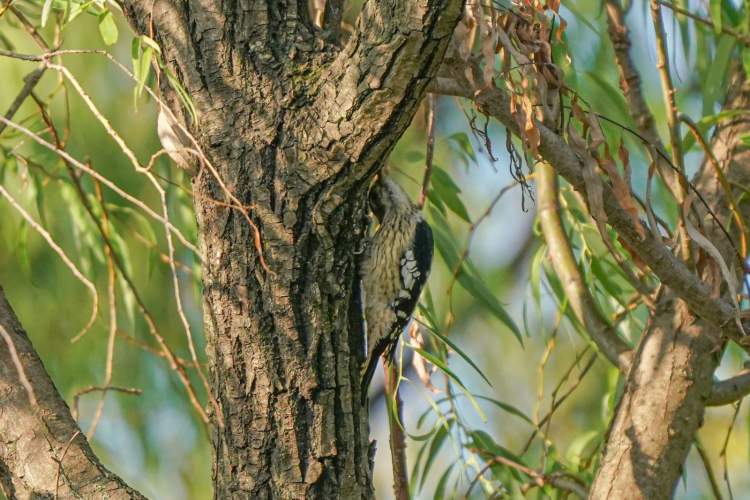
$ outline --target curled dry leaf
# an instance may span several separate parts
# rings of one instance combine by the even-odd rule
[[[630,184],[620,174],[613,158],[611,157],[608,146],[605,146],[605,154],[603,158],[597,158],[598,166],[607,173],[610,179],[614,196],[617,201],[620,205],[629,215],[641,239],[645,239],[645,230],[640,222],[639,213],[637,206],[633,198]]]
[[[735,321],[740,331],[745,335],[748,335],[744,330],[740,317],[740,306],[738,300],[738,283],[735,274],[731,272],[726,262],[721,253],[711,241],[702,234],[692,223],[689,216],[690,212],[690,208],[696,196],[692,191],[686,198],[682,207],[682,212],[687,232],[690,237],[698,246],[709,254],[716,262],[719,266],[722,275],[727,285],[732,301],[735,306]]]

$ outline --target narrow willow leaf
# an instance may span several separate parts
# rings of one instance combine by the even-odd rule
[[[40,22],[43,29],[47,24],[52,7],[53,3],[53,0],[45,0],[42,9],[41,16],[41,20]]]
[[[467,223],[471,223],[467,210],[459,195],[461,192],[460,188],[456,185],[447,172],[437,166],[433,166],[433,170],[431,180],[431,184],[442,202],[455,214]]]
[[[467,158],[472,160],[473,162],[477,162],[477,158],[470,140],[467,134],[463,132],[459,132],[449,136],[447,139],[453,142],[458,146],[464,160],[468,166]]]
[[[117,42],[119,34],[117,26],[113,14],[108,10],[100,14],[98,26],[101,37],[105,44],[109,46],[113,45]]]
[[[453,342],[450,339],[436,331],[431,329],[428,329],[432,335],[436,336],[440,341],[444,343],[448,346],[470,365],[485,381],[488,385],[493,386],[489,380],[477,365]]]
[[[453,461],[443,473],[437,483],[434,494],[434,499],[441,499],[445,498],[445,487],[453,469],[456,463]]]
[[[718,35],[722,32],[722,0],[710,0],[709,6],[711,18],[713,23],[714,32]]]
[[[426,457],[424,466],[421,473],[421,480],[419,484],[419,491],[421,491],[424,486],[425,481],[429,473],[431,467],[436,457],[446,438],[449,434],[449,431],[454,421],[453,419],[448,421],[446,426],[440,426],[431,441],[429,451]]]
[[[504,411],[518,417],[533,426],[534,424],[524,413],[512,405],[503,402],[489,397],[476,395],[475,397],[480,400],[487,401],[497,406]]]

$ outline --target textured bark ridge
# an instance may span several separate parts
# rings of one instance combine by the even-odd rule
[[[137,499],[143,498],[139,493],[126,485],[99,462],[71,415],[68,407],[58,392],[0,288],[0,326],[4,333],[0,340],[0,431],[0,493],[10,500],[32,498],[88,498]],[[21,382],[21,372],[31,388],[31,396]],[[22,369],[20,373],[8,344],[12,346]]]
[[[122,2],[129,19],[141,33],[153,31],[168,64],[192,96],[200,117],[190,128],[227,187],[246,208],[260,232],[268,272],[261,266],[251,226],[239,210],[227,206],[227,195],[206,167],[194,180],[194,195],[204,258],[204,316],[213,389],[223,415],[214,414],[215,490],[216,498],[366,498],[372,496],[367,410],[360,405],[359,375],[363,349],[357,293],[357,257],[365,233],[367,185],[409,123],[449,41],[464,2],[456,0],[366,2],[354,32],[342,48],[331,38],[333,30],[317,31],[308,18],[306,1],[157,2]],[[339,2],[329,2],[329,14]]]
[[[705,405],[710,394],[713,375],[724,347],[719,328],[690,312],[683,302],[674,298],[671,293],[664,293],[660,299],[649,329],[644,335],[635,357],[597,476],[591,490],[591,498],[638,498],[651,499],[670,498],[682,471],[682,466],[693,442],[695,433],[702,423]],[[711,143],[712,150],[731,186],[747,186],[750,181],[750,151],[737,138],[750,131],[750,125],[744,117],[739,116],[718,126]],[[736,229],[731,223],[726,196],[710,163],[706,162],[698,173],[694,182],[714,212],[726,227],[733,227],[734,241],[739,241]],[[725,261],[740,274],[742,268],[737,261],[737,252],[711,217],[697,203],[706,236],[721,252]],[[724,109],[746,109],[750,102],[750,85],[745,81],[743,69],[736,67]],[[710,256],[697,262],[703,281],[712,288],[716,296],[728,293],[717,264]],[[750,214],[750,205],[745,201],[738,206],[746,220]],[[741,190],[735,187],[735,200],[739,197]]]

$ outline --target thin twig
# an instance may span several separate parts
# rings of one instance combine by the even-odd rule
[[[551,419],[554,413],[576,389],[580,384],[588,372],[593,366],[597,358],[595,353],[591,356],[586,364],[581,371],[577,379],[569,389],[557,400],[556,395],[564,382],[565,382],[573,367],[577,366],[581,356],[587,351],[585,349],[577,358],[560,381],[553,392],[553,398],[555,398],[548,413],[543,417],[531,434],[523,448],[523,454],[527,451],[536,436],[540,432],[542,427]]]
[[[150,217],[166,225],[176,235],[183,245],[190,249],[200,259],[200,253],[195,245],[189,242],[182,232],[167,220],[153,210],[141,200],[131,195],[122,189],[113,182],[95,170],[72,157],[70,154],[45,140],[31,130],[16,123],[5,119],[4,117],[0,117],[0,122],[4,123],[10,127],[26,135],[39,144],[53,152],[77,168],[81,170],[100,182],[120,196],[128,201],[142,210]]]
[[[675,91],[670,74],[669,59],[666,44],[666,38],[660,6],[658,0],[650,0],[651,14],[656,36],[656,43],[657,67],[661,80],[664,104],[666,113],[666,119],[669,131],[672,162],[679,170],[681,174],[675,184],[676,200],[680,206],[684,203],[687,189],[684,180],[684,168],[679,129],[678,112],[675,97]],[[682,213],[679,225],[680,241],[683,260],[690,266],[691,257],[690,240],[685,227],[684,217]]]
[[[142,390],[137,388],[133,388],[117,386],[95,386],[88,386],[76,392],[73,397],[71,414],[76,421],[78,418],[78,404],[80,397],[93,392],[100,392],[105,393],[111,391],[121,392],[125,394],[138,396],[142,394]]]
[[[730,500],[734,499],[733,493],[729,476],[727,461],[727,450],[732,431],[740,411],[742,401],[738,401],[735,405],[735,409],[732,420],[727,429],[727,432],[719,455],[722,460],[723,470],[723,477],[727,486]]]
[[[105,368],[105,376],[103,386],[107,387],[111,385],[113,370],[113,364],[117,326],[116,289],[116,273],[112,255],[112,249],[105,243],[104,248],[107,265],[108,275],[108,286],[107,286],[109,309],[109,330]],[[103,413],[106,392],[102,390],[87,436],[90,441],[95,434],[98,423]],[[103,208],[102,213],[102,227],[108,238],[109,236],[109,215]],[[96,194],[100,204],[104,207],[104,200],[100,183],[95,183]]]
[[[420,210],[424,207],[430,182],[433,166],[435,131],[435,114],[436,100],[434,94],[428,94],[427,99],[428,108],[427,119],[427,140],[425,160],[425,171],[418,200],[417,206]]]
[[[710,460],[704,447],[700,439],[696,436],[694,443],[695,448],[703,465],[713,494],[716,500],[724,500]]]
[[[405,434],[402,425],[402,412],[403,404],[399,392],[401,374],[399,366],[393,362],[384,363],[385,381],[385,395],[387,399],[389,432],[389,439],[392,463],[394,498],[398,500],[409,500],[409,487],[406,454]]]
[[[17,201],[1,184],[0,187],[0,194],[8,201],[33,229],[37,231],[59,257],[78,280],[91,292],[92,298],[92,311],[89,320],[82,330],[78,335],[82,335],[92,327],[96,319],[98,312],[98,305],[99,299],[97,290],[93,283],[87,278],[83,274],[67,255],[54,239]]]
[[[480,477],[494,464],[501,464],[521,472],[531,478],[536,486],[542,488],[548,485],[552,486],[560,490],[573,493],[583,499],[588,498],[588,492],[585,487],[569,475],[557,473],[549,474],[544,474],[531,468],[503,456],[496,455],[491,458],[485,466],[470,484],[463,498],[468,499],[473,488]],[[472,450],[480,452],[482,450]]]
[[[690,18],[697,22],[706,25],[716,32],[716,26],[714,22],[691,12],[686,9],[672,3],[661,0],[657,0],[659,4],[673,11]],[[750,37],[729,28],[724,25],[722,25],[719,31],[724,34],[728,35],[737,39],[742,45],[750,46]]]
[[[744,256],[748,255],[747,227],[731,188],[722,168],[712,150],[706,142],[696,124],[691,118],[684,114],[678,113],[678,119],[688,127],[695,139],[700,146],[709,162],[714,169],[718,180],[722,188],[729,203],[730,209],[737,224],[740,232],[741,244],[740,253],[736,255],[739,261],[740,269],[744,267]]]
[[[61,457],[57,462],[58,465],[56,474],[55,489],[55,494],[54,498],[57,500],[59,493],[60,477],[62,470],[62,464],[70,446],[74,440],[81,432],[80,430],[76,430],[68,441],[65,446]]]

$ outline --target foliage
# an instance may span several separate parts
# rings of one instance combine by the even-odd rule
[[[577,150],[594,154],[584,170],[587,203],[565,182],[559,189],[560,215],[579,269],[597,308],[628,346],[636,345],[649,315],[644,291],[658,286],[658,279],[607,223],[601,191],[606,184],[634,222],[646,219],[650,230],[669,238],[677,231],[684,201],[656,165],[664,160],[638,130],[616,78],[618,72],[607,36],[605,5],[597,0],[572,0],[564,2],[475,2],[468,7],[453,47],[464,61],[480,61],[480,72],[467,77],[508,91],[519,139],[491,125],[466,102],[423,104],[432,118],[416,120],[390,157],[392,175],[426,201],[424,211],[434,231],[437,261],[416,319],[402,343],[399,372],[402,393],[424,396],[406,399],[403,427],[409,439],[411,494],[444,498],[469,496],[558,498],[588,489],[623,382],[621,373],[607,362],[576,313],[549,258],[549,249],[538,223],[523,210],[533,207],[541,121],[560,130]],[[0,183],[7,202],[0,203],[0,276],[67,400],[82,400],[76,416],[108,463],[138,463],[123,476],[147,492],[204,498],[209,488],[207,435],[203,426],[211,397],[204,384],[200,308],[200,269],[189,179],[162,155],[154,134],[157,82],[166,77],[193,121],[197,117],[188,94],[162,63],[159,46],[147,36],[129,36],[114,2],[69,0],[18,1],[0,6],[0,68],[13,82],[43,66],[45,77],[7,126],[0,125]],[[711,0],[705,13],[696,2],[682,2],[693,18],[662,7],[673,37],[672,69],[679,89],[677,107],[693,117],[701,138],[742,111],[720,112],[723,82],[734,59],[748,65],[748,6]],[[727,487],[750,482],[744,467],[748,429],[736,429],[732,443],[722,439],[736,417],[727,408],[710,413],[701,434],[715,467],[723,456]],[[668,139],[669,113],[657,92],[656,69],[647,56],[641,66],[646,96],[665,144],[679,144],[685,167],[673,163],[675,147],[666,147],[667,162],[685,178],[695,170],[706,151],[687,126],[674,143]],[[685,483],[710,492],[701,469],[713,466],[692,456],[685,469]],[[647,21],[646,6],[630,4],[628,19]],[[45,59],[29,62],[11,58],[11,54],[49,53]],[[634,35],[636,53],[651,56],[653,47]],[[730,347],[724,366],[742,364],[740,351]],[[76,335],[87,322],[93,297],[96,317],[93,326]],[[7,107],[16,95],[2,93],[0,103]],[[745,233],[734,243],[746,253]],[[421,146],[432,138],[435,152]],[[49,247],[44,232],[61,248]],[[87,392],[94,384],[109,390]]]

